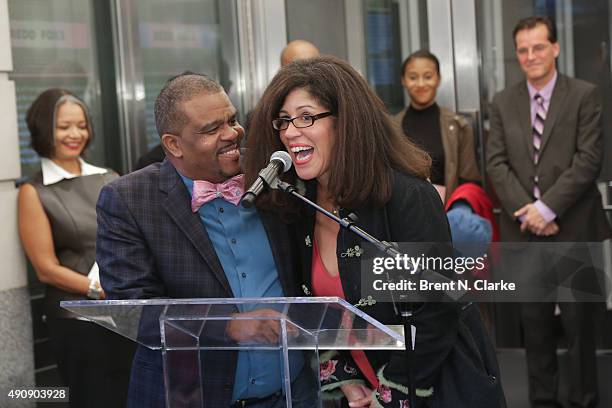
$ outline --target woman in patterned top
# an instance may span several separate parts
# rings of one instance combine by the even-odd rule
[[[359,226],[381,240],[400,242],[450,242],[449,230],[442,203],[434,187],[427,181],[431,161],[428,155],[403,137],[386,112],[383,104],[359,74],[345,62],[333,57],[321,57],[292,63],[281,69],[268,86],[253,115],[247,147],[249,152],[245,169],[246,185],[255,180],[258,170],[266,165],[272,152],[282,149],[289,151],[295,167],[282,178],[293,184],[304,182],[307,197],[342,218],[351,213],[357,214]],[[417,329],[415,350],[408,368],[405,351],[328,352],[321,355],[320,379],[323,393],[331,397],[345,397],[351,407],[406,407],[412,398],[417,406],[491,408],[503,406],[503,393],[497,377],[498,371],[495,355],[476,308],[454,303],[423,303],[414,309],[413,323]],[[259,196],[257,205],[263,208],[274,208],[294,223],[297,242],[302,247],[303,289],[306,295],[341,296],[384,324],[403,324],[393,304],[362,298],[360,265],[361,243],[358,237],[322,215],[303,207],[289,196],[277,191]],[[416,395],[407,395],[410,388]]]

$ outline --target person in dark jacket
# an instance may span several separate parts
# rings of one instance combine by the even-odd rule
[[[427,181],[431,161],[428,155],[401,135],[386,112],[383,104],[359,74],[346,63],[334,57],[321,57],[288,64],[274,77],[256,108],[252,120],[252,136],[248,141],[249,157],[245,165],[246,184],[253,182],[274,151],[287,149],[296,167],[282,177],[292,184],[304,183],[307,196],[329,211],[343,217],[350,213],[357,214],[359,226],[381,240],[403,242],[450,242],[449,228],[442,203],[434,187]],[[411,399],[420,407],[473,407],[492,408],[505,406],[495,354],[476,307],[455,303],[423,303],[414,309],[413,322],[417,333],[411,367],[407,367],[405,352],[381,351],[348,353],[331,351],[321,355],[320,381],[323,393],[347,398],[351,407],[407,407]],[[295,220],[295,233],[301,246],[303,271],[302,290],[305,295],[342,297],[384,324],[402,324],[402,318],[396,312],[393,304],[361,296],[360,261],[363,250],[359,238],[320,214],[301,207],[288,196],[274,190],[259,197],[257,205],[262,208],[274,208]],[[407,395],[412,388],[415,395]]]
[[[410,97],[410,105],[394,116],[394,120],[408,138],[428,152],[432,158],[432,164],[430,180],[440,192],[446,202],[459,185],[469,181],[476,182],[481,181],[475,156],[474,135],[472,128],[466,119],[451,110],[439,106],[436,101],[437,90],[441,81],[439,60],[435,55],[426,50],[418,50],[406,58],[402,65],[402,75],[401,82]]]
[[[602,205],[602,199],[597,184],[603,159],[602,104],[597,87],[579,79],[568,77],[557,71],[556,64],[561,48],[554,22],[545,17],[531,16],[518,21],[513,31],[516,58],[526,78],[496,94],[490,106],[490,128],[487,146],[487,170],[501,206],[499,220],[501,241],[506,242],[523,242],[533,249],[541,245],[558,247],[562,243],[601,242],[610,238],[612,233]],[[597,407],[599,398],[594,302],[568,301],[560,294],[570,289],[573,293],[579,287],[597,287],[593,277],[564,257],[545,256],[541,262],[534,255],[527,265],[526,274],[532,287],[549,286],[561,289],[552,296],[540,295],[520,305],[529,382],[529,398],[533,408],[561,406],[559,395],[559,365],[557,353],[558,321],[555,310],[559,308],[566,339],[569,377],[568,396],[570,406],[588,408]],[[590,261],[591,256],[587,251],[577,256]],[[552,273],[564,278],[550,281]]]
[[[137,162],[133,169],[133,171],[139,170],[151,164],[162,162],[166,156],[161,144],[159,144],[152,148],[143,155],[139,157]]]
[[[18,202],[19,231],[23,247],[40,281],[46,284],[43,309],[53,351],[62,379],[70,389],[70,407],[125,407],[131,359],[134,347],[129,341],[60,307],[59,302],[65,300],[103,299],[106,295],[99,282],[98,269],[95,263],[96,223],[95,205],[100,191],[104,185],[117,177],[116,173],[104,168],[94,166],[84,161],[82,156],[93,138],[91,121],[84,103],[72,93],[63,89],[49,89],[39,95],[27,111],[26,121],[31,137],[31,145],[41,158],[41,170],[20,187]]]
[[[156,126],[167,157],[161,164],[154,164],[113,181],[102,189],[97,205],[98,226],[97,257],[103,286],[109,299],[280,297],[294,295],[295,287],[291,273],[296,267],[288,229],[273,213],[238,206],[243,190],[239,146],[245,132],[235,117],[238,113],[220,84],[205,75],[186,73],[168,80],[157,97],[155,105]],[[264,350],[234,351],[220,350],[202,356],[201,383],[186,382],[179,395],[189,401],[190,407],[197,403],[198,387],[202,386],[204,407],[277,407],[284,403],[278,355]],[[164,386],[169,387],[170,376],[163,365],[162,352],[139,345],[134,356],[128,394],[128,408],[166,407]],[[258,317],[253,320],[232,319],[220,333],[226,341],[248,342],[277,341],[278,320],[267,319],[271,310],[241,310],[242,317]],[[290,357],[293,407],[312,407],[316,389],[301,356]],[[141,321],[139,336],[148,336],[148,318]],[[187,364],[180,374],[187,377],[191,373]],[[184,403],[175,396],[173,402]],[[232,306],[232,313],[240,311]]]

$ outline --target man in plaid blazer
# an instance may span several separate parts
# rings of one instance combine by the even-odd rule
[[[294,296],[292,274],[296,266],[288,231],[275,215],[254,209],[244,209],[237,204],[242,189],[239,162],[239,146],[245,132],[236,120],[236,111],[223,89],[214,81],[202,75],[183,74],[168,81],[156,101],[155,108],[156,126],[168,159],[119,178],[103,188],[97,205],[98,223],[97,256],[103,288],[108,299],[193,298],[221,298],[263,296]],[[205,407],[250,406],[274,406],[278,395],[268,387],[281,377],[276,372],[267,385],[258,385],[259,378],[271,375],[269,371],[256,372],[270,364],[252,364],[244,373],[259,373],[252,377],[236,375],[236,368],[241,366],[239,352],[217,352],[207,364],[215,369],[206,371],[203,378]],[[161,353],[139,346],[133,362],[128,403],[130,407],[165,407],[163,371]],[[237,340],[249,340],[249,336],[266,336],[265,332],[273,330],[271,321],[261,320],[252,327],[228,327],[226,334]],[[201,195],[195,194],[203,188],[211,190]]]

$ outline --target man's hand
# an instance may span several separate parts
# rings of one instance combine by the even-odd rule
[[[520,228],[521,232],[529,231],[537,235],[541,235],[548,224],[544,217],[540,213],[537,208],[533,203],[529,203],[518,210],[513,214],[517,218],[523,217],[522,222]]]
[[[545,236],[551,236],[556,234],[559,232],[559,228],[555,221],[548,223],[547,225],[544,229],[540,235]]]
[[[235,314],[234,316],[240,319],[230,321],[227,327],[226,332],[229,337],[238,342],[273,343],[277,343],[281,332],[280,323],[280,318],[283,314],[271,309],[261,309],[248,312]]]
[[[349,407],[354,408],[365,408],[370,407],[371,402],[372,398],[372,390],[363,384],[345,384],[340,387],[346,398],[349,403]]]

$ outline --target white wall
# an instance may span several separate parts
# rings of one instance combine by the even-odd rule
[[[2,225],[0,236],[0,291],[24,287],[28,284],[23,254],[20,248],[16,224],[16,191],[14,183],[21,175],[19,156],[19,147],[15,87],[14,82],[8,79],[8,72],[12,71],[12,61],[7,0],[0,0],[0,128],[3,132],[0,132],[0,162],[0,218]]]

